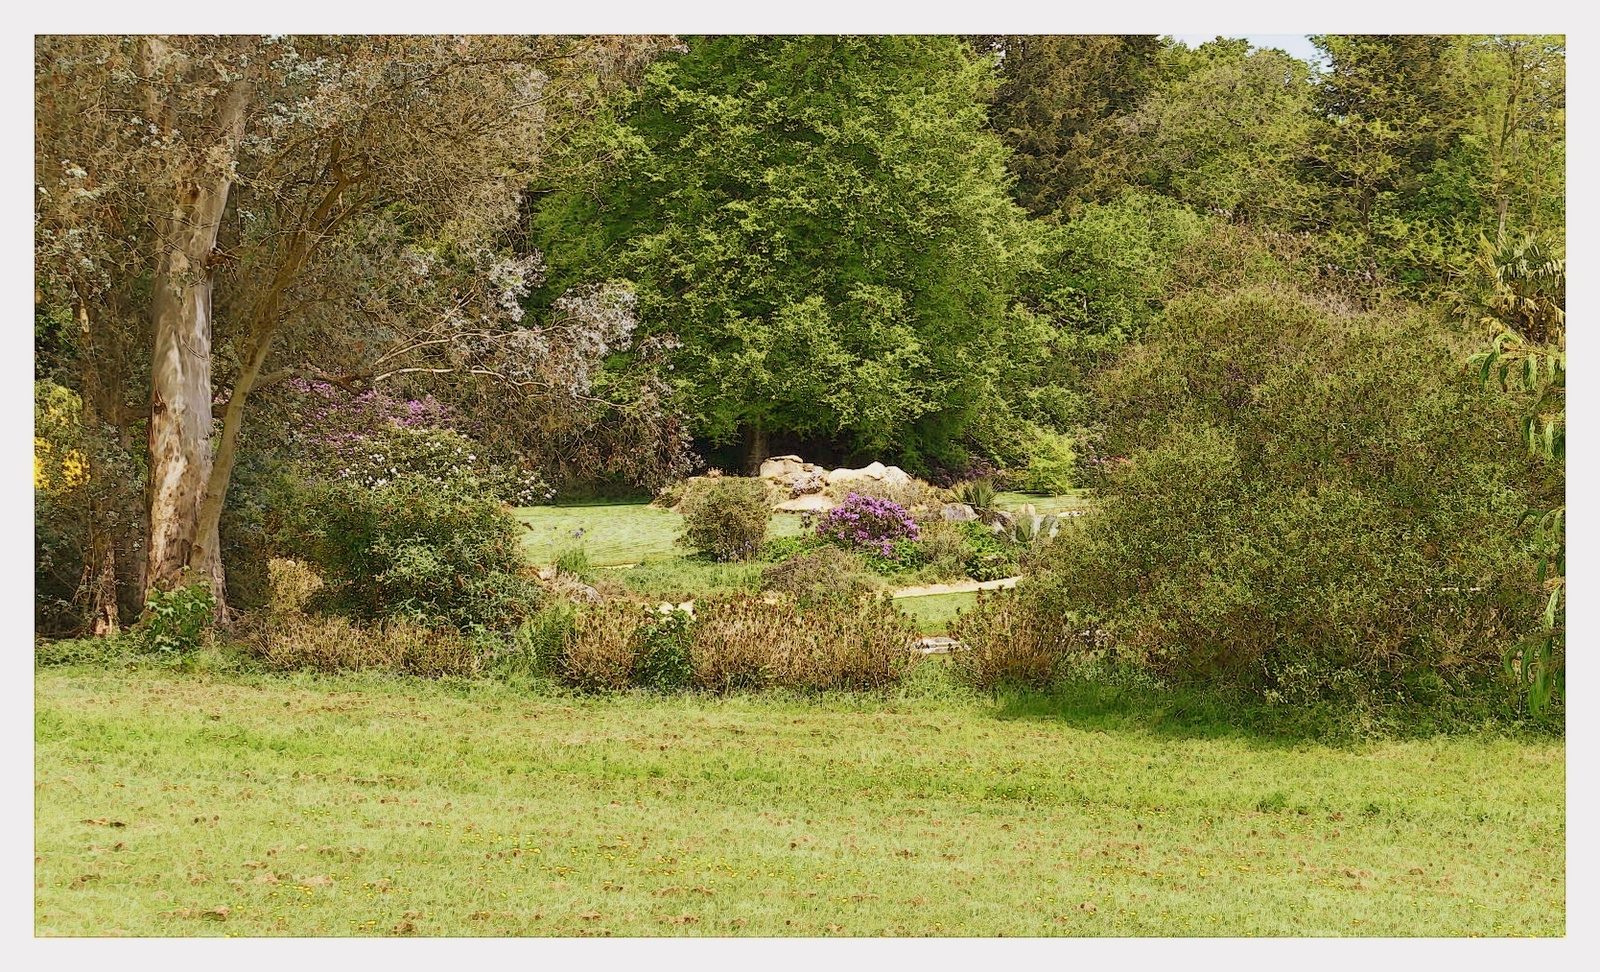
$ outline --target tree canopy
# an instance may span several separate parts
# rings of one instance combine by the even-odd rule
[[[663,59],[577,146],[586,175],[543,201],[537,235],[559,283],[618,277],[636,286],[643,327],[681,342],[675,373],[696,434],[717,443],[742,439],[757,453],[767,433],[843,439],[855,448],[918,465],[950,456],[986,394],[1006,342],[1019,260],[1033,243],[1022,210],[1009,198],[1004,147],[986,128],[983,99],[994,82],[989,64],[953,37],[720,37],[690,41],[688,53]]]

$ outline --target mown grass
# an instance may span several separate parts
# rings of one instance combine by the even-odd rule
[[[1445,736],[1330,746],[1150,718],[1104,698],[974,695],[952,687],[935,661],[895,695],[823,698],[618,695],[591,698],[506,683],[79,667],[40,669],[36,679],[36,931],[42,935],[1563,935],[1565,926],[1564,743],[1535,736]]]
[[[1091,491],[1086,489],[1076,489],[1064,494],[1048,495],[1003,491],[996,494],[995,503],[1000,508],[1008,510],[1019,510],[1024,504],[1033,504],[1036,512],[1042,514],[1056,513],[1068,510],[1080,510],[1092,508],[1093,504]]]
[[[895,604],[915,621],[919,630],[926,634],[943,634],[947,632],[951,623],[960,612],[970,610],[976,602],[975,591],[896,598]]]
[[[553,563],[561,551],[582,545],[593,565],[642,564],[651,561],[682,557],[687,551],[674,542],[682,531],[681,515],[637,501],[518,508],[514,514],[525,524],[524,547],[532,561],[539,564]],[[769,523],[769,537],[799,534],[803,528],[799,514],[777,513]]]

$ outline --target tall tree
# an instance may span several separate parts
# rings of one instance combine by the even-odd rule
[[[1472,270],[1480,237],[1518,236],[1526,231],[1559,239],[1564,223],[1564,44],[1561,38],[1496,35],[1325,35],[1314,38],[1329,62],[1317,88],[1316,110],[1322,119],[1310,173],[1328,190],[1320,223],[1328,258],[1384,285],[1397,285],[1411,293],[1436,296]]]
[[[1022,213],[1007,197],[1004,147],[986,128],[982,100],[991,82],[991,66],[954,37],[737,37],[693,39],[686,54],[653,65],[640,89],[582,138],[579,150],[592,166],[585,178],[546,199],[537,220],[555,280],[573,283],[601,276],[629,279],[637,287],[643,328],[682,341],[673,364],[697,434],[715,443],[743,442],[747,462],[762,457],[773,434],[825,438],[916,465],[955,456],[974,408],[987,394],[1006,331],[1015,254],[1029,244]]]
[[[1012,151],[1008,165],[1015,176],[1017,201],[1035,215],[1111,198],[1125,185],[1127,171],[1116,127],[1157,88],[1162,78],[1163,41],[1152,35],[991,35],[974,38],[974,44],[998,57],[998,84],[992,99],[991,125]]]
[[[523,187],[564,124],[590,110],[608,79],[635,70],[661,42],[649,38],[387,37],[301,38],[166,37],[160,38],[40,38],[36,50],[42,144],[60,152],[40,164],[41,214],[37,248],[58,268],[81,256],[80,267],[53,276],[92,309],[97,298],[76,280],[147,280],[150,392],[148,541],[142,587],[167,587],[193,577],[210,582],[226,617],[217,528],[251,394],[265,379],[299,371],[377,378],[380,358],[389,374],[481,372],[508,379],[537,348],[515,338],[537,257],[511,252]],[[435,299],[409,302],[358,335],[374,295],[401,281]],[[343,338],[297,344],[303,355],[265,374],[282,332],[307,328]],[[80,120],[66,110],[87,97],[96,110]],[[225,402],[220,429],[214,428],[213,400]]]
[[[1192,51],[1173,52],[1168,79],[1122,126],[1132,160],[1133,180],[1202,210],[1209,210],[1234,221],[1258,223],[1281,229],[1302,226],[1314,217],[1319,202],[1315,190],[1302,175],[1312,142],[1314,119],[1309,109],[1313,95],[1309,65],[1278,50],[1250,50],[1247,44],[1219,39]]]

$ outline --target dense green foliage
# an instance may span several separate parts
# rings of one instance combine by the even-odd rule
[[[537,220],[555,281],[624,277],[636,286],[643,327],[681,340],[676,376],[698,435],[717,443],[781,433],[841,441],[845,448],[917,465],[959,457],[961,433],[976,417],[1005,349],[1033,338],[1010,314],[1019,257],[1032,239],[1022,213],[1006,193],[1005,150],[986,129],[982,96],[991,82],[987,66],[951,37],[798,37],[754,39],[728,36],[693,41],[687,54],[654,64],[638,92],[617,102],[615,117],[589,131],[580,145],[592,171],[545,202]]]
[[[1026,35],[975,38],[976,46],[1002,55],[990,116],[991,125],[1013,151],[1009,166],[1017,179],[1015,191],[1020,204],[1039,216],[1117,191],[1125,178],[1123,148],[1116,129],[1140,106],[1163,77],[1163,63],[1168,54],[1157,37],[1146,35]]]
[[[504,505],[456,482],[439,483],[405,474],[374,488],[347,481],[312,485],[300,497],[288,526],[304,557],[322,574],[325,584],[312,603],[337,613],[370,620],[398,618],[426,625],[442,624],[493,633],[508,633],[531,614],[538,602],[538,589],[527,576],[528,567],[521,554],[519,524]]]
[[[316,327],[281,345],[311,362],[319,342],[341,350],[315,368],[285,367],[256,394],[219,530],[231,601],[248,610],[264,604],[269,557],[308,559],[328,583],[312,604],[356,619],[511,632],[537,603],[523,553],[562,567],[554,581],[614,600],[766,592],[797,611],[905,583],[1028,575],[1018,599],[995,598],[969,620],[971,683],[1054,680],[1067,660],[1111,661],[1164,684],[1207,682],[1277,702],[1384,705],[1498,691],[1539,712],[1561,699],[1565,654],[1565,38],[1553,35],[1321,35],[1318,64],[1224,37],[1195,48],[1153,36],[716,36],[615,43],[619,59],[563,93],[570,116],[503,196],[507,174],[447,153],[461,198],[500,198],[482,240],[381,205],[339,241],[329,295],[360,282],[360,326],[316,310]],[[138,378],[138,355],[106,371],[97,396],[72,348],[85,321],[64,280],[43,279],[36,315],[41,380],[36,388],[36,628],[55,632],[114,631],[140,538],[133,410],[105,391]],[[819,554],[808,539],[767,540],[770,499],[760,481],[684,475],[708,464],[747,474],[762,457],[792,451],[827,466],[896,462],[933,483],[828,488],[849,554]],[[611,637],[638,620],[621,608],[575,621],[586,688],[688,684],[684,640]],[[548,502],[552,484],[576,493],[663,486],[662,506],[680,498],[688,557],[659,556],[677,524],[667,509],[634,510],[591,529],[578,513],[541,516],[525,537],[500,505]],[[998,510],[995,488],[1058,494],[1083,486],[1101,492],[1090,515],[1062,521]],[[960,482],[981,523],[944,522],[942,488]],[[888,503],[900,528],[887,532],[850,519]],[[143,306],[138,276],[109,281],[121,306]],[[43,133],[94,145],[60,110]],[[328,657],[343,657],[348,631],[327,630]],[[86,346],[120,349],[122,323]],[[75,185],[49,161],[40,186]],[[308,290],[291,298],[315,308],[341,306]],[[222,341],[219,374],[242,352]],[[50,68],[64,95],[78,74]]]
[[[1081,647],[1087,651],[1109,644],[1117,656],[1176,680],[1218,679],[1246,684],[1274,699],[1305,703],[1327,697],[1380,703],[1482,689],[1498,678],[1503,645],[1530,627],[1541,605],[1525,540],[1516,528],[1522,513],[1558,486],[1515,453],[1509,401],[1485,398],[1462,372],[1465,343],[1411,315],[1355,314],[1290,293],[1257,290],[1174,304],[1142,345],[1098,383],[1112,449],[1128,459],[1105,479],[1102,513],[1058,542],[1043,567],[1050,580],[1039,593],[1099,631]]]
[[[723,476],[713,479],[701,489],[689,491],[682,503],[684,529],[683,542],[694,550],[718,560],[744,560],[756,555],[765,541],[770,517],[765,484],[762,480]]]

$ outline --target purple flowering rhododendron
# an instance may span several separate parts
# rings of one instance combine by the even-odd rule
[[[894,540],[920,540],[920,529],[910,514],[900,505],[887,500],[864,496],[851,492],[842,503],[822,515],[817,526],[817,536],[830,542],[859,550],[874,550],[886,557],[892,557]]]

